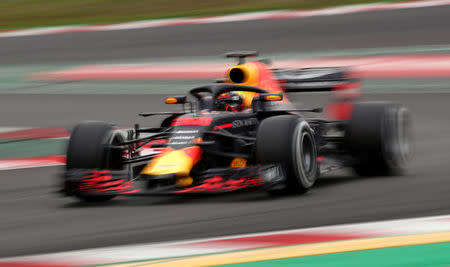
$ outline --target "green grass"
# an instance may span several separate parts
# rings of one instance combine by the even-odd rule
[[[304,9],[351,4],[357,4],[375,2],[381,2],[374,0],[0,0],[0,29],[5,30],[32,27],[77,24],[110,23],[149,19],[188,16],[202,16],[277,9]]]
[[[8,143],[6,142],[11,140],[0,139],[0,144],[2,148],[0,152],[0,159],[11,158],[18,158],[37,157],[53,155],[60,155],[64,154],[67,145],[68,139],[42,139],[20,140],[17,142],[12,142]]]

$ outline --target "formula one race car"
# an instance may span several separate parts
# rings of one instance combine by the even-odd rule
[[[350,167],[360,176],[397,175],[404,169],[410,155],[410,118],[408,110],[401,105],[387,102],[357,102],[359,91],[359,80],[353,77],[348,70],[339,68],[284,69],[270,69],[266,60],[245,62],[247,56],[256,56],[256,52],[233,52],[226,56],[239,58],[239,63],[226,71],[226,78],[216,83],[191,89],[188,96],[166,97],[165,104],[182,104],[183,112],[159,112],[141,113],[140,116],[166,116],[159,128],[142,128],[138,125],[127,131],[119,130],[110,124],[102,122],[86,122],[79,124],[73,129],[67,151],[67,161],[62,190],[66,193],[87,201],[106,201],[118,195],[142,195],[228,192],[246,188],[261,188],[275,194],[302,193],[310,189],[319,176],[342,167]],[[285,92],[310,92],[315,91],[333,91],[336,100],[324,108],[296,108],[289,101]],[[304,118],[300,112],[317,113],[326,112],[327,118]]]

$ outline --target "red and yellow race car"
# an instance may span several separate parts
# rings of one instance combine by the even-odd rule
[[[398,104],[387,102],[358,102],[360,82],[348,70],[337,68],[287,69],[271,69],[267,60],[256,60],[246,62],[246,58],[258,54],[246,51],[229,53],[228,57],[238,57],[239,63],[227,70],[225,78],[216,83],[191,89],[188,96],[167,97],[165,104],[182,105],[183,112],[152,112],[138,114],[142,116],[166,116],[159,128],[143,128],[138,125],[125,133],[106,122],[84,122],[76,125],[72,131],[67,151],[67,162],[62,184],[64,193],[88,201],[106,201],[118,195],[184,194],[191,193],[219,193],[251,188],[260,188],[274,194],[303,193],[310,189],[321,175],[342,167],[351,167],[359,175],[395,175],[401,173],[410,156],[410,118],[408,109]],[[324,108],[296,108],[288,99],[288,92],[309,92],[313,91],[332,91],[335,100]],[[317,113],[326,112],[326,118],[305,118],[301,112]],[[151,153],[143,153],[151,149]]]

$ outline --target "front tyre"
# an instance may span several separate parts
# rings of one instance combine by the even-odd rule
[[[318,175],[317,156],[316,146],[313,132],[308,123],[303,119],[294,115],[283,115],[264,119],[258,129],[256,140],[256,155],[258,163],[267,164],[280,164],[285,167],[286,175],[286,180],[283,188],[269,191],[271,193],[303,193],[309,190],[313,186]]]
[[[72,169],[102,169],[119,170],[123,169],[122,161],[122,156],[120,151],[107,148],[111,145],[122,143],[125,139],[122,133],[118,131],[110,124],[102,122],[91,121],[81,123],[75,126],[71,134],[67,151],[67,157],[66,170],[68,171]],[[81,192],[77,192],[75,189],[74,195],[82,200],[91,202],[94,201],[106,201],[115,197],[117,195],[96,195],[91,193]]]

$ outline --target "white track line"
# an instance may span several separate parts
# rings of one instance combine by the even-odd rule
[[[30,129],[32,128],[26,127],[0,127],[0,133],[4,133],[17,131]]]
[[[266,232],[262,233],[230,236],[174,242],[169,242],[129,245],[55,253],[20,257],[6,258],[0,259],[0,262],[21,262],[71,264],[97,264],[144,260],[173,257],[197,255],[223,252],[261,247],[257,242],[249,243],[241,243],[237,241],[233,243],[233,239],[239,239],[251,237],[273,236],[278,234],[297,235],[301,234],[310,235],[358,235],[363,234],[367,236],[374,237],[428,233],[435,232],[450,231],[450,215],[438,216],[396,220],[392,220],[354,224],[350,224],[280,231]]]

